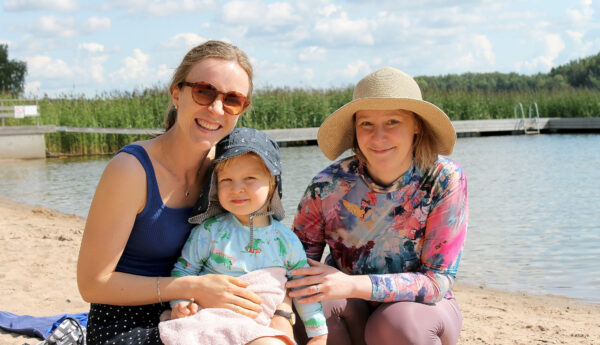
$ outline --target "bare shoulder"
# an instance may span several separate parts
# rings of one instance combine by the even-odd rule
[[[107,165],[106,169],[109,170],[126,174],[144,173],[144,169],[138,159],[133,155],[126,152],[120,152],[111,159]]]
[[[146,174],[144,168],[136,157],[126,152],[121,152],[114,156],[108,163],[102,175],[96,191],[95,199],[102,204],[104,209],[109,203],[122,204],[123,209],[128,209],[131,211],[130,207],[134,207],[139,213],[145,204],[146,194]],[[125,206],[122,202],[126,202]]]

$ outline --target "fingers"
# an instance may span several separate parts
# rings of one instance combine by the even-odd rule
[[[317,284],[323,282],[324,276],[322,275],[309,275],[304,277],[290,280],[285,284],[286,288],[294,288],[307,286]]]
[[[193,315],[197,313],[199,309],[199,305],[191,302],[188,306],[187,308],[190,313],[190,315]]]
[[[229,282],[235,285],[240,287],[245,288],[249,285],[249,283],[241,279],[235,277],[229,276]]]
[[[321,274],[323,270],[321,266],[313,266],[309,267],[304,267],[295,269],[290,272],[294,276],[309,276]]]
[[[308,296],[321,295],[323,292],[323,285],[321,284],[310,284],[312,285],[305,286],[302,288],[297,289],[288,291],[289,296],[293,298],[298,297],[304,297]]]
[[[263,303],[260,297],[249,289],[238,289],[232,293],[235,295],[234,304],[238,305],[246,309],[254,310],[259,312],[261,309],[260,305]]]
[[[245,308],[235,304],[229,304],[229,309],[239,314],[244,315],[251,318],[255,318],[259,315],[260,311],[261,310],[257,311]]]
[[[319,302],[323,300],[322,295],[323,294],[315,294],[317,295],[313,295],[306,297],[300,298],[296,301],[298,301],[298,303],[303,304],[314,303]]]
[[[326,266],[326,264],[320,262],[309,258],[307,258],[308,262],[310,266]]]

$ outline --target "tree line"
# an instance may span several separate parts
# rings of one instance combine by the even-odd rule
[[[18,95],[22,93],[24,89],[25,77],[27,69],[26,62],[15,60],[8,60],[8,45],[4,44],[0,44],[0,94],[5,94]]]
[[[600,90],[600,52],[596,55],[571,61],[563,65],[551,69],[550,73],[540,73],[530,76],[513,73],[473,73],[453,74],[437,76],[420,76],[415,78],[424,93],[438,91],[451,92],[455,91],[468,92],[512,92],[561,91],[573,88],[583,88]]]

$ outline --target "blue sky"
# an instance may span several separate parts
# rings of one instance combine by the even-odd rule
[[[131,91],[147,87],[166,85],[174,69],[188,49],[208,39],[226,40],[246,50],[256,68],[256,87],[303,87],[326,88],[352,85],[371,70],[388,65],[398,68],[414,76],[472,72],[516,72],[522,74],[548,72],[553,67],[600,52],[600,5],[592,0],[574,1],[557,0],[501,1],[384,0],[370,1],[305,0],[301,1],[236,0],[230,1],[200,0],[118,0],[96,1],[60,0],[2,0],[0,8],[0,42],[9,45],[9,58],[27,61],[26,96],[85,95],[89,97],[114,91]]]

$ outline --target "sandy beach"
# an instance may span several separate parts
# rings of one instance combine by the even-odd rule
[[[79,294],[76,282],[76,262],[85,220],[74,215],[65,215],[46,209],[22,204],[0,198],[0,276],[2,283],[0,287],[0,310],[20,314],[39,316],[48,316],[57,314],[86,312],[88,307]],[[461,283],[459,278],[454,291],[463,313],[463,330],[461,334],[460,344],[600,344],[600,304],[583,303],[559,296],[537,296],[491,289],[483,286],[474,286]],[[40,340],[0,331],[0,344],[8,345],[37,344]]]

